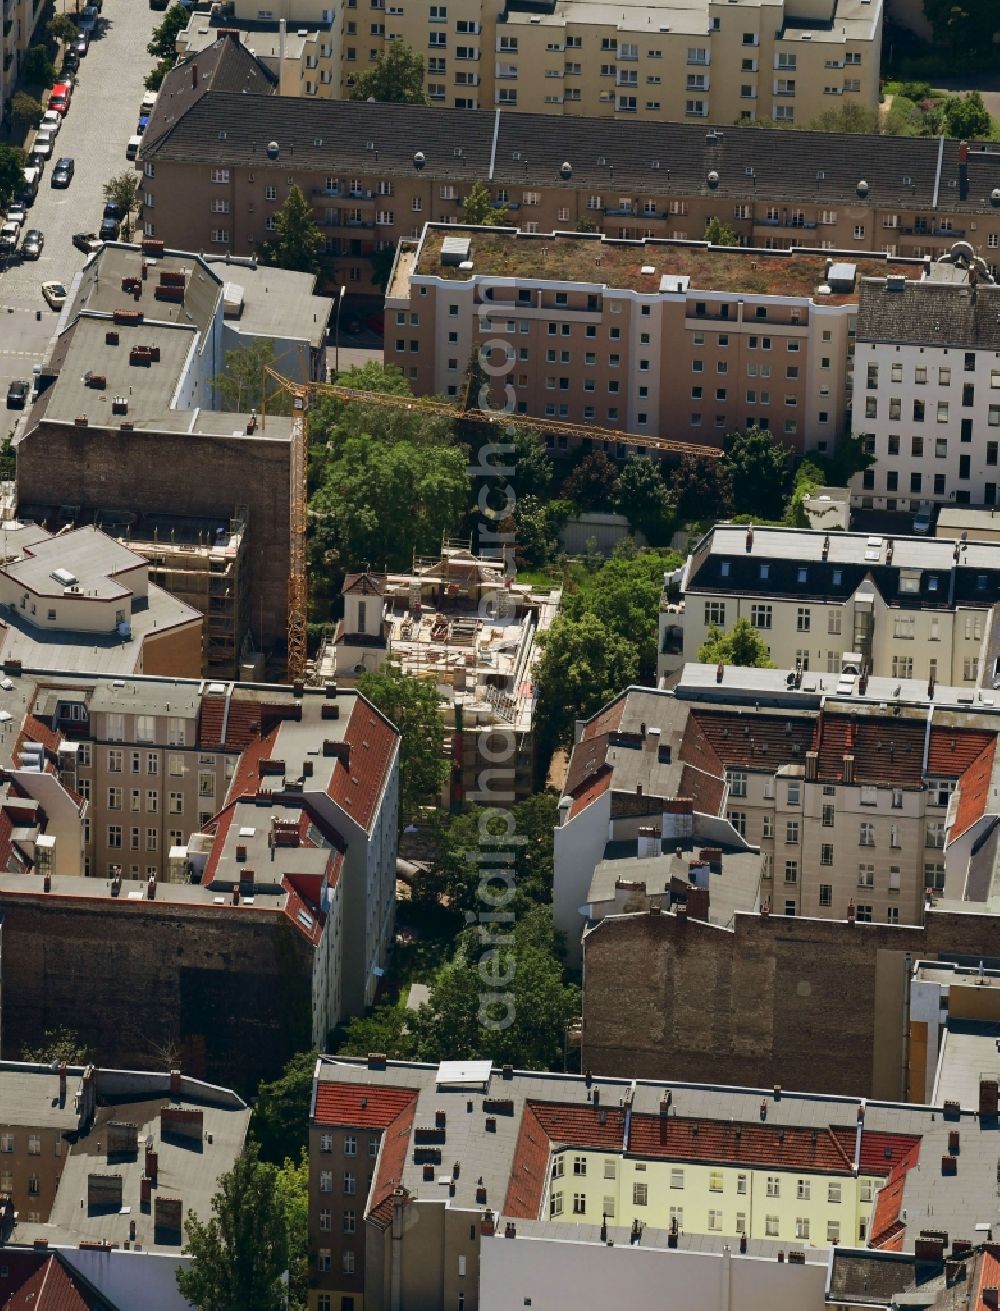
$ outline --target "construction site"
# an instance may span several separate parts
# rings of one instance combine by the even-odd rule
[[[479,737],[501,731],[514,734],[516,758],[503,764],[514,771],[513,789],[518,800],[532,794],[535,696],[533,670],[539,654],[538,635],[549,627],[559,611],[562,591],[538,592],[506,572],[504,560],[474,555],[469,542],[446,542],[439,557],[415,557],[410,574],[348,574],[343,587],[344,616],[318,660],[320,677],[350,683],[389,660],[407,673],[433,683],[440,696],[452,769],[447,801],[457,807],[474,791],[485,761],[503,756],[498,742],[481,751]]]
[[[263,655],[254,646],[245,550],[249,517],[247,507],[237,507],[228,522],[212,517],[159,514],[144,515],[124,510],[87,510],[74,504],[50,507],[25,505],[20,508],[21,516],[53,532],[89,525],[96,526],[149,561],[149,580],[205,616],[202,672],[208,677],[251,680],[264,676]]]

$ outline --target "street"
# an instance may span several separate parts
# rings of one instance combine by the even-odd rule
[[[71,105],[55,144],[54,158],[46,166],[34,204],[28,209],[25,228],[40,228],[46,241],[40,260],[19,262],[19,256],[0,276],[0,398],[4,398],[11,379],[32,379],[32,365],[43,362],[59,316],[45,304],[39,288],[44,280],[59,280],[68,288],[87,257],[70,243],[73,232],[98,230],[104,202],[102,187],[110,177],[132,166],[125,158],[126,143],[135,130],[145,77],[153,62],[146,49],[153,28],[163,16],[150,10],[144,0],[105,0],[100,23],[87,55],[82,59]],[[53,190],[49,182],[55,158],[73,156],[77,170],[68,190]],[[8,411],[1,435],[5,437],[24,412]]]

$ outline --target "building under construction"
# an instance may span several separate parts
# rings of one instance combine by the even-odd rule
[[[99,527],[150,561],[149,580],[205,616],[202,672],[208,677],[252,679],[263,675],[263,658],[254,646],[246,554],[248,512],[245,506],[237,507],[230,518],[157,514],[141,515],[123,510],[85,510],[78,506],[64,505],[57,507],[21,507],[21,513],[53,531],[89,523]]]
[[[349,682],[391,660],[408,673],[433,682],[441,697],[452,774],[449,800],[454,806],[482,791],[480,780],[483,769],[512,768],[515,800],[531,795],[533,779],[535,690],[533,672],[538,654],[537,634],[547,629],[558,612],[562,592],[539,593],[507,574],[502,560],[474,555],[466,543],[445,543],[440,557],[415,558],[410,574],[349,574],[343,584],[344,614],[321,661],[321,672]],[[480,744],[480,738],[497,730],[512,731],[517,745],[516,757],[500,766],[500,743]]]

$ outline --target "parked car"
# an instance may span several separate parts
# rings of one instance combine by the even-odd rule
[[[20,226],[26,221],[26,211],[24,205],[20,203],[14,203],[9,206],[6,216],[7,220],[16,223]]]
[[[0,253],[8,255],[16,251],[20,229],[20,224],[7,220],[0,227]]]
[[[140,135],[134,134],[129,138],[126,148],[126,156],[127,160],[134,161],[137,159],[139,151],[141,147],[142,139]]]
[[[40,256],[44,245],[44,237],[41,231],[37,229],[32,229],[27,231],[22,241],[21,250],[22,256],[27,259],[37,260]]]
[[[914,516],[913,525],[913,530],[915,534],[924,535],[928,535],[931,530],[932,516],[930,507],[921,507]]]
[[[104,243],[95,233],[75,233],[71,239],[74,246],[85,253],[92,253],[100,249]]]
[[[41,290],[44,298],[51,308],[60,309],[65,303],[67,296],[66,288],[58,281],[46,281],[41,284]]]
[[[142,113],[139,118],[136,129],[136,135],[142,136],[144,133],[148,125],[150,116],[148,113]]]
[[[64,53],[62,69],[63,73],[75,72],[79,66],[79,57],[74,48],[68,47]]]
[[[46,110],[38,126],[38,130],[42,132],[47,132],[53,137],[57,135],[62,125],[62,117],[57,111],[51,110]]]
[[[72,88],[69,82],[64,80],[56,84],[52,89],[48,103],[48,109],[53,110],[64,116],[68,111],[72,96]]]
[[[39,130],[36,134],[31,147],[31,152],[44,160],[50,159],[53,153],[55,140],[54,136],[46,132]]]
[[[75,41],[74,48],[78,56],[82,57],[88,53],[90,41],[90,37],[89,33],[85,31],[81,31]]]
[[[112,241],[118,238],[120,227],[120,220],[115,217],[106,215],[102,220],[100,227],[99,235],[102,241]]]
[[[6,402],[8,409],[25,409],[31,386],[24,380],[15,380],[10,383],[7,391]]]
[[[28,154],[26,160],[27,167],[34,169],[40,176],[48,160],[49,156],[39,151],[31,150]]]
[[[157,92],[153,91],[146,91],[143,96],[140,105],[140,114],[151,114],[157,99]]]
[[[51,177],[51,187],[64,189],[69,187],[75,171],[75,161],[70,157],[63,157],[57,161]]]
[[[95,5],[88,5],[80,12],[79,21],[80,30],[92,34],[96,28],[98,17],[98,11]]]

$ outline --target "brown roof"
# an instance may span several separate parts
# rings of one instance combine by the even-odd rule
[[[921,786],[925,727],[922,723],[886,718],[857,717],[823,713],[818,722],[815,748],[818,753],[817,778],[828,781],[843,780],[843,758],[845,754],[854,756],[854,782],[915,787]]]
[[[346,575],[342,591],[344,595],[350,594],[383,596],[386,585],[386,579],[384,575],[375,575],[366,571],[362,573],[350,573]]]
[[[955,822],[950,836],[952,840],[958,838],[983,817],[989,797],[996,750],[995,737],[963,775],[959,783],[959,797]]]
[[[358,696],[343,739],[349,744],[349,766],[336,762],[327,791],[329,796],[366,831],[370,828],[395,758],[397,734],[386,718],[369,702]]]
[[[211,45],[191,55],[166,75],[162,84],[143,139],[144,146],[166,138],[188,111],[209,92],[231,92],[261,96],[272,95],[276,88],[276,78],[240,40],[238,34],[232,33],[218,39]]]
[[[814,727],[812,719],[769,714],[721,712],[693,710],[690,717],[695,720],[707,744],[723,766],[765,770],[773,773],[780,765],[794,761],[803,762],[812,742]]]
[[[78,1275],[67,1268],[57,1254],[42,1250],[27,1252],[4,1248],[0,1265],[0,1311],[115,1311],[114,1306]]]

